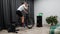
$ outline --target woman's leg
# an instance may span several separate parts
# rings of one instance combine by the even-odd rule
[[[22,25],[25,29],[25,19],[23,15],[22,18]]]
[[[24,16],[22,16],[22,23],[24,23]]]

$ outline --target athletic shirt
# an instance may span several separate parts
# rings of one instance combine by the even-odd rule
[[[29,8],[25,6],[25,4],[21,5],[17,10],[22,11],[26,9],[27,9]]]

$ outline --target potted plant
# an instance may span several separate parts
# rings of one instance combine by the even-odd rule
[[[49,16],[51,17],[47,17],[46,20],[47,23],[52,25],[56,25],[58,23],[57,16]]]

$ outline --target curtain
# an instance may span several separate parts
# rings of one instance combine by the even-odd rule
[[[2,0],[0,0],[0,29],[4,28],[3,27],[3,23],[4,25],[3,20],[3,9],[2,11],[3,7],[2,8],[3,4],[2,6]]]
[[[29,10],[32,17],[33,18],[34,18],[34,2],[31,0],[0,0],[0,11],[1,9],[0,14],[0,25],[1,23],[0,27],[2,25],[7,28],[10,27],[7,25],[11,25],[10,24],[17,21],[16,18],[16,12],[17,8],[21,5],[21,2],[26,1],[30,4],[30,9]],[[33,19],[33,20],[34,20],[35,19]]]
[[[1,0],[2,5],[1,3],[2,7],[1,11],[2,10],[1,12],[3,13],[0,15],[4,15],[2,16],[4,20],[3,19],[4,24],[3,24],[6,28],[10,27],[7,25],[9,25],[13,22],[16,21],[16,7],[15,3],[16,5],[16,0]],[[1,7],[1,6],[0,5],[0,7]]]

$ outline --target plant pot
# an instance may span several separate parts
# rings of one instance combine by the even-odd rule
[[[51,27],[52,26],[55,24],[51,23]]]
[[[57,25],[55,23],[51,23],[51,26]]]

